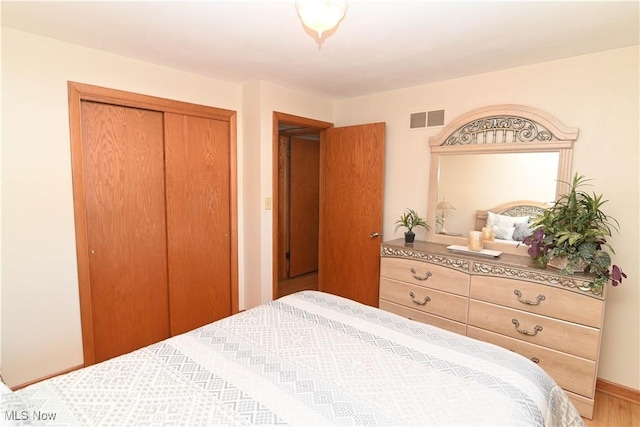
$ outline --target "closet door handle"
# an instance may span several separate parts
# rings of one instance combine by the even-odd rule
[[[380,236],[380,233],[378,232],[374,232],[370,233],[370,238],[373,239],[374,239]]]

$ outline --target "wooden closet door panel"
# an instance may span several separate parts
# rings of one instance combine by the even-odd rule
[[[319,218],[319,169],[320,145],[319,141],[292,137],[290,147],[290,166],[289,245],[290,260],[289,269],[289,277],[294,277],[318,270],[318,240]]]
[[[169,333],[166,249],[165,190],[164,185],[163,120],[162,113],[140,109],[83,101],[81,107],[83,172],[86,208],[92,313],[96,363],[167,338]]]
[[[168,264],[169,275],[171,335],[176,335],[230,315],[232,311],[231,296],[230,185],[230,167],[229,122],[171,113],[165,113],[165,132],[167,203]]]

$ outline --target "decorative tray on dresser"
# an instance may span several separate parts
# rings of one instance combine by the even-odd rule
[[[402,238],[381,244],[380,308],[409,318],[504,347],[523,355],[541,366],[567,393],[582,416],[592,418],[605,300],[603,294],[594,294],[588,286],[588,276],[581,274],[561,275],[558,270],[536,268],[528,256],[504,254],[496,258],[478,257],[448,250],[447,245],[424,242],[405,243]]]

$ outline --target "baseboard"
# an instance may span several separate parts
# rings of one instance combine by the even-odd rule
[[[12,387],[10,388],[15,391],[33,384],[64,374],[80,369],[84,367],[84,364],[69,368],[47,376],[43,377]]]
[[[607,394],[614,396],[621,399],[640,404],[640,390],[638,390],[604,380],[600,378],[597,378],[596,385],[596,390],[601,392]]]

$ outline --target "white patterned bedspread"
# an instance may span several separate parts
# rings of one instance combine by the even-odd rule
[[[26,405],[24,421],[44,425],[112,425],[116,426],[161,425],[266,425],[283,424],[306,425],[413,425],[560,426],[583,425],[581,418],[564,393],[543,370],[527,359],[507,350],[324,293],[307,291],[288,296],[117,358],[33,385],[16,392]]]

